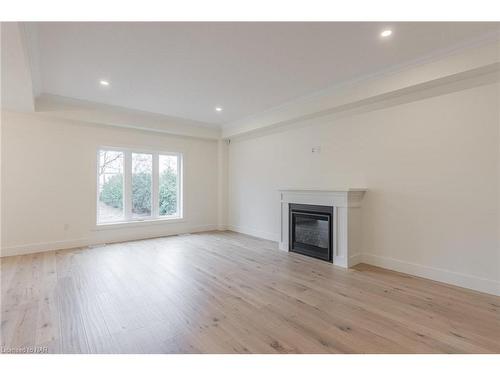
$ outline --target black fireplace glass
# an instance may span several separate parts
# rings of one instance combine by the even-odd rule
[[[323,216],[310,215],[306,214],[297,214],[295,218],[295,241],[300,243],[328,249],[329,236],[328,219]]]
[[[296,204],[290,204],[290,251],[329,261],[332,261],[332,215],[333,211],[332,207]]]

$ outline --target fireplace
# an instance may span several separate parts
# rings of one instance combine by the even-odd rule
[[[291,203],[289,207],[289,251],[298,253],[330,262],[333,262],[332,241],[332,229],[333,207],[329,206],[312,205],[304,204],[295,204]]]
[[[287,252],[292,251],[326,260],[337,266],[346,268],[351,267],[361,261],[361,203],[367,189],[361,188],[346,188],[337,190],[309,190],[283,189],[279,190],[280,196],[280,226],[279,249]],[[323,228],[316,232],[321,240],[308,241],[312,235],[308,228]],[[328,227],[328,250],[325,246],[326,240],[325,231]],[[313,217],[320,220],[315,221],[311,220]],[[297,211],[294,216],[291,211]],[[321,215],[311,217],[311,214]],[[295,215],[295,224],[292,220]],[[304,217],[305,213],[310,215]]]

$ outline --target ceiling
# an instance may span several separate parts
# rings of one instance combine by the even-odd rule
[[[26,24],[29,33],[36,76],[36,92],[46,93],[189,119],[215,125],[227,124],[262,112],[338,84],[422,59],[483,39],[498,32],[499,24],[490,23],[55,23]],[[386,39],[380,38],[380,32],[387,28],[393,29],[393,35]],[[111,86],[103,87],[98,82],[102,79],[108,80]],[[216,105],[224,108],[222,112],[215,112]]]

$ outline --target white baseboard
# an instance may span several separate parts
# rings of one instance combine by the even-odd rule
[[[49,251],[84,247],[106,243],[112,243],[137,240],[148,239],[187,233],[194,233],[218,230],[218,225],[203,225],[184,228],[180,230],[169,232],[144,235],[137,234],[131,235],[121,235],[111,234],[106,240],[100,239],[85,238],[39,243],[35,243],[4,247],[0,248],[0,257],[15,256]]]
[[[500,296],[500,282],[475,276],[455,272],[439,268],[431,267],[372,254],[357,254],[349,260],[349,264],[365,263],[400,272],[479,291],[482,292]],[[119,236],[107,241],[100,241],[89,238],[85,238],[39,243],[26,244],[1,248],[0,250],[0,256],[3,257],[28,254],[48,251],[83,247],[105,243],[119,242],[161,237],[161,235],[156,234],[147,236],[135,235],[131,235]],[[203,225],[201,226],[194,226],[170,233],[165,233],[164,236],[180,234],[201,232],[217,230],[229,230],[273,241],[279,241],[279,234],[256,230],[252,228],[229,225],[225,226],[217,225]]]
[[[80,239],[74,239],[58,241],[25,244],[6,247],[2,247],[0,252],[2,257],[21,255],[36,253],[54,250],[68,249],[88,246],[94,244],[86,238],[82,238]]]
[[[355,266],[355,265],[363,262],[363,254],[357,254],[349,257],[348,266],[349,267]]]
[[[350,266],[360,263],[365,263],[396,271],[437,281],[474,290],[495,295],[500,296],[500,282],[475,276],[451,271],[444,269],[427,266],[371,254],[362,253],[351,257],[349,261]],[[228,225],[227,229],[237,232],[273,241],[279,241],[279,234],[256,230],[252,228],[232,225]]]
[[[500,282],[493,280],[451,271],[443,269],[413,263],[366,253],[361,255],[361,261],[368,264],[421,277],[478,291],[495,295],[500,296]]]
[[[236,232],[268,240],[275,241],[279,241],[279,234],[278,234],[271,232],[261,231],[250,227],[246,227],[231,225],[227,225],[227,229]]]

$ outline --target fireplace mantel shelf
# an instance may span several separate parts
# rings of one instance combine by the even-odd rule
[[[280,189],[279,191],[282,203],[292,203],[315,204],[339,207],[359,207],[364,196],[367,190],[366,188],[342,188],[344,189],[328,190],[298,189]]]
[[[333,243],[333,264],[342,267],[350,267],[359,262],[361,251],[360,247],[361,245],[360,237],[361,233],[361,203],[368,189],[362,188],[314,189],[304,189],[289,188],[285,189],[279,189],[281,208],[280,218],[281,224],[281,234],[279,244],[279,248],[284,251],[289,251],[289,204],[295,204],[316,205],[333,207],[333,218],[332,223],[334,236]]]

